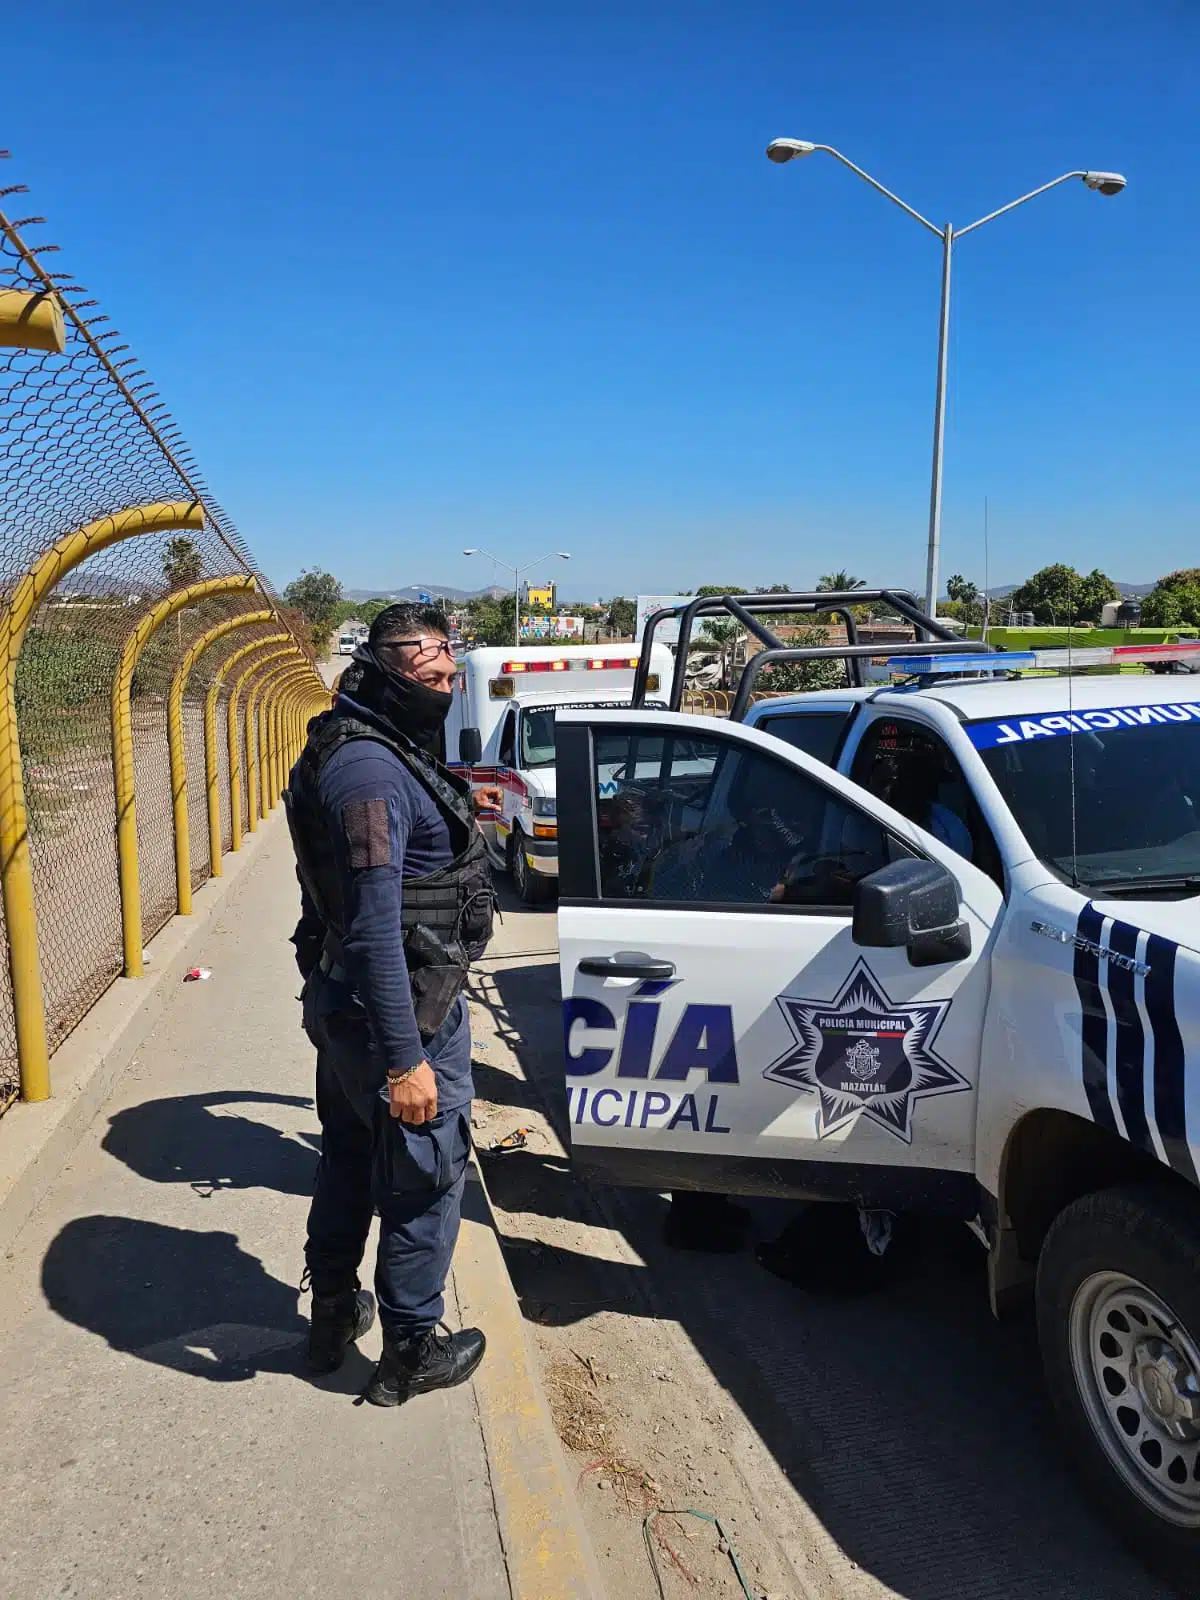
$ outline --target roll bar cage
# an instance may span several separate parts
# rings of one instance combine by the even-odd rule
[[[748,709],[755,681],[763,669],[776,663],[836,659],[844,659],[852,687],[865,686],[862,661],[881,654],[881,645],[861,642],[851,607],[867,603],[884,603],[915,628],[916,640],[886,646],[888,657],[961,652],[965,641],[921,610],[913,593],[901,589],[863,588],[846,591],[817,591],[780,594],[701,596],[683,605],[653,612],[646,620],[631,698],[632,709],[642,709],[645,703],[652,647],[657,627],[668,618],[679,618],[680,626],[668,709],[678,712],[682,706],[688,652],[695,618],[725,615],[737,621],[764,646],[744,666],[729,715],[731,721],[742,721]],[[840,618],[848,635],[846,645],[786,647],[759,617],[793,613],[832,614]],[[974,653],[989,652],[990,645],[971,643]]]

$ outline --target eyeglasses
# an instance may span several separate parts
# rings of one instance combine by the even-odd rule
[[[430,638],[413,638],[411,639],[389,639],[379,647],[388,650],[414,646],[418,652],[414,659],[413,665],[423,664],[436,659],[443,653],[452,664],[455,660],[453,645],[448,639],[437,640]]]

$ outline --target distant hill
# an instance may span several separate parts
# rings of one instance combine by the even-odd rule
[[[1143,598],[1155,589],[1156,583],[1129,584],[1113,580],[1121,595],[1126,598]],[[1020,587],[1017,583],[990,587],[987,593],[990,599],[1006,599]],[[948,602],[949,596],[944,594],[940,603]]]
[[[442,596],[451,602],[458,603],[485,597],[502,598],[512,594],[511,586],[493,585],[470,591],[451,586],[421,583],[395,589],[379,588],[347,588],[342,591],[346,599],[357,602],[378,598],[393,601],[415,599],[417,589],[436,598]],[[559,610],[569,611],[574,605],[593,605],[595,601],[573,601],[560,598]]]
[[[357,602],[378,598],[392,601],[415,600],[417,590],[435,597],[444,597],[451,602],[460,603],[468,600],[486,597],[500,597],[512,592],[507,587],[495,585],[469,591],[447,585],[419,583],[413,585],[394,588],[347,588],[343,592],[347,599]]]

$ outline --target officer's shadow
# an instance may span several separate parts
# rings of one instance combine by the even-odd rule
[[[271,1276],[257,1259],[240,1248],[234,1233],[193,1231],[130,1217],[95,1215],[70,1220],[52,1242],[43,1261],[42,1286],[48,1304],[59,1316],[103,1338],[112,1348],[143,1360],[214,1382],[244,1382],[266,1372],[299,1377],[339,1393],[361,1393],[374,1364],[354,1347],[339,1373],[317,1379],[304,1368],[304,1345],[308,1324],[298,1311],[298,1290]]]
[[[235,1233],[175,1227],[128,1216],[89,1216],[71,1220],[52,1242],[43,1264],[42,1284],[49,1305],[62,1317],[105,1339],[113,1349],[214,1382],[240,1382],[271,1371],[305,1377],[304,1346],[308,1323],[298,1310],[298,1286],[281,1283],[241,1247]],[[112,1117],[102,1147],[150,1182],[189,1185],[201,1201],[221,1190],[262,1188],[288,1195],[311,1196],[319,1142],[316,1132],[281,1130],[259,1117],[292,1121],[296,1112],[312,1112],[310,1098],[245,1090],[155,1099],[121,1110]],[[372,1369],[367,1358],[352,1350],[338,1375],[312,1380],[336,1391],[360,1392]],[[196,1207],[202,1220],[210,1208]]]
[[[112,1117],[102,1147],[141,1176],[156,1183],[189,1183],[201,1197],[220,1189],[269,1188],[290,1195],[311,1196],[320,1137],[303,1131],[293,1137],[238,1109],[278,1107],[311,1110],[310,1098],[245,1090],[196,1094],[147,1101],[124,1109]]]

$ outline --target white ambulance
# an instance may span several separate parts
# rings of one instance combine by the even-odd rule
[[[572,1161],[600,1182],[851,1202],[863,1210],[936,1214],[966,1221],[988,1247],[994,1309],[1033,1294],[1048,1388],[1070,1453],[1114,1521],[1153,1565],[1194,1596],[1200,1582],[1200,676],[1156,674],[1200,662],[1200,643],[991,654],[967,649],[917,612],[926,640],[889,653],[904,679],[880,688],[861,681],[870,646],[854,646],[850,686],[748,704],[746,677],[730,720],[679,714],[681,682],[672,683],[667,709],[565,710],[558,720],[561,890],[559,922]],[[912,598],[874,590],[852,598],[909,604]],[[771,660],[811,660],[815,653],[767,648]]]
[[[496,786],[504,792],[502,809],[481,813],[480,823],[495,864],[512,873],[516,889],[525,904],[539,903],[554,893],[558,874],[555,748],[555,715],[565,707],[628,707],[640,654],[638,646],[620,645],[563,645],[472,649],[461,660],[445,732],[447,764],[470,779],[473,787]],[[645,690],[653,700],[673,670],[673,657],[666,645],[655,645]]]

